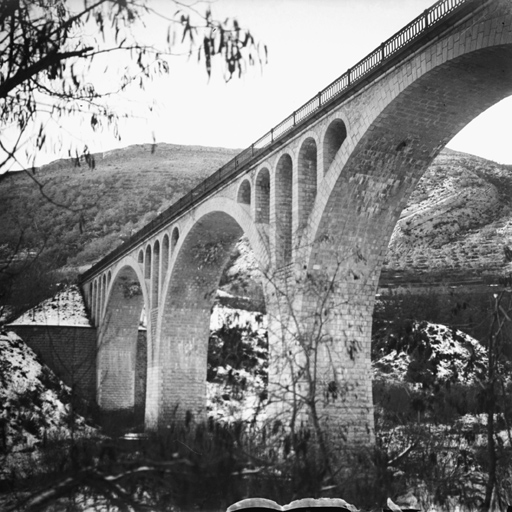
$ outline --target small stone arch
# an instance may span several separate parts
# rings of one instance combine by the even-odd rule
[[[97,280],[95,279],[92,284],[92,296],[91,305],[90,309],[93,323],[95,326],[96,324],[97,315],[96,317],[97,296]]]
[[[293,166],[291,156],[285,153],[280,158],[276,166],[275,189],[275,210],[276,238],[275,242],[276,250],[276,262],[278,268],[289,263],[292,257],[292,216],[293,194]]]
[[[99,319],[101,322],[102,315],[103,317],[106,302],[107,288],[107,277],[106,273],[104,273],[101,279],[102,283],[102,291],[101,304],[100,315]]]
[[[95,312],[96,324],[99,325],[100,323],[101,300],[101,277],[96,278],[96,297]]]
[[[244,179],[240,185],[237,196],[237,202],[242,204],[249,205],[251,204],[251,185],[248,179]]]
[[[299,228],[304,227],[311,212],[315,199],[317,191],[317,154],[318,154],[316,141],[312,137],[308,137],[302,144],[298,156],[297,172],[298,188],[298,222]]]
[[[161,280],[165,279],[168,270],[170,250],[170,246],[169,237],[168,233],[165,233],[163,238],[162,241],[162,273]]]
[[[112,275],[112,282],[105,299],[105,312],[99,333],[97,363],[97,400],[100,407],[104,410],[122,410],[134,415],[137,411],[144,412],[145,398],[143,393],[137,393],[137,362],[143,356],[138,353],[138,329],[141,312],[148,300],[144,284],[144,277],[139,266],[133,258],[126,258],[122,264],[115,269]]]
[[[180,232],[178,226],[175,226],[172,231],[171,240],[171,255],[173,255],[180,237]]]
[[[153,245],[152,258],[152,267],[151,278],[152,282],[151,291],[151,307],[154,308],[158,307],[159,288],[160,276],[160,244],[159,240],[156,240]]]
[[[144,253],[142,249],[139,251],[138,258],[138,263],[142,266],[144,262]]]
[[[145,279],[149,279],[151,278],[152,256],[151,249],[151,245],[148,244],[146,248],[145,254],[144,267],[144,277]]]
[[[255,223],[264,223],[268,224],[270,219],[270,171],[265,167],[260,170],[257,175],[255,187]]]
[[[347,136],[347,130],[344,121],[338,118],[332,121],[325,132],[323,144],[323,172],[325,177],[337,153],[345,140]]]

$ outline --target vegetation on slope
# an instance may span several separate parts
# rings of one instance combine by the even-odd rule
[[[512,268],[505,249],[512,246],[512,180],[510,166],[498,164],[475,156],[444,149],[434,161],[413,192],[392,235],[384,268],[388,272],[404,271],[411,274],[436,273],[467,276],[508,273]]]
[[[92,170],[86,165],[76,166],[74,160],[61,160],[36,170],[37,179],[44,183],[43,195],[26,174],[12,173],[0,183],[0,222],[2,229],[0,236],[0,262],[7,262],[13,254],[18,264],[15,271],[21,270],[20,278],[13,284],[13,293],[5,293],[7,286],[0,286],[4,291],[4,297],[0,292],[0,304],[20,303],[27,309],[53,293],[52,284],[65,278],[62,274],[48,277],[48,273],[64,268],[73,274],[98,260],[150,221],[231,158],[237,150],[159,144],[155,146],[144,144],[95,155],[96,166]],[[0,272],[0,280],[10,276]],[[38,292],[37,283],[44,281]]]

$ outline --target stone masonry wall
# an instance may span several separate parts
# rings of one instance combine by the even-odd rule
[[[69,386],[75,385],[77,393],[83,398],[94,401],[96,397],[96,354],[97,332],[96,328],[88,327],[29,325],[13,325],[8,328],[14,332],[23,339],[23,340],[62,381]],[[140,330],[138,334],[137,345],[136,377],[135,388],[135,407],[144,407],[146,387],[146,331]]]
[[[94,400],[96,392],[96,367],[95,363],[96,351],[96,339],[97,333],[95,328],[87,327],[34,325],[13,325],[8,328],[13,331],[39,355],[44,363],[51,368],[60,379],[69,386],[76,386],[76,390],[79,395],[87,399]]]

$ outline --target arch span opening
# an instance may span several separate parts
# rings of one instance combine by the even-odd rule
[[[341,119],[335,119],[328,127],[324,136],[323,149],[323,174],[326,175],[336,155],[347,136],[347,132],[345,124]]]
[[[126,266],[115,275],[108,299],[99,337],[97,360],[97,396],[98,404],[104,415],[108,417],[109,413],[122,414],[124,419],[118,424],[124,428],[130,425],[143,427],[145,410],[147,345],[145,330],[138,328],[145,301],[141,282],[135,270],[130,266]]]
[[[183,241],[173,267],[164,302],[160,330],[160,361],[164,362],[162,369],[162,386],[160,408],[158,416],[161,423],[191,412],[196,418],[205,418],[208,345],[212,312],[223,271],[228,263],[233,257],[233,250],[243,234],[243,230],[236,220],[226,213],[217,211],[205,215],[184,235]]]
[[[245,179],[241,184],[238,191],[238,196],[237,201],[242,204],[249,205],[251,204],[251,186],[249,180]]]
[[[276,241],[275,239],[276,261],[277,267],[281,267],[291,262],[292,254],[292,217],[293,195],[293,171],[292,158],[287,154],[283,154],[278,161],[276,169],[276,182],[275,205]]]
[[[315,200],[317,189],[317,146],[314,138],[308,138],[303,143],[300,149],[298,157],[298,167],[297,171],[298,183],[298,199],[299,217],[298,221],[300,229],[304,227],[310,214]]]
[[[308,263],[308,271],[313,274],[322,272],[328,276],[337,276],[334,301],[342,306],[342,315],[333,315],[326,323],[329,330],[335,334],[335,342],[341,347],[348,340],[344,333],[349,333],[360,349],[354,364],[353,379],[366,374],[364,393],[358,393],[360,404],[372,405],[370,362],[372,316],[379,277],[392,232],[412,192],[433,159],[452,137],[470,121],[491,105],[512,94],[512,45],[473,51],[443,63],[419,76],[401,92],[389,85],[394,97],[381,100],[382,104],[373,106],[374,118],[354,127],[354,132],[360,132],[359,139],[353,141],[354,147],[336,178],[318,222]],[[346,352],[340,351],[336,359],[322,361],[327,373],[352,362]]]
[[[178,227],[177,226],[173,228],[171,238],[171,246],[170,248],[171,252],[171,256],[173,256],[180,237],[180,232]]]
[[[256,179],[255,192],[255,204],[256,208],[255,213],[255,222],[268,224],[270,217],[270,174],[268,168],[264,168],[259,171]]]

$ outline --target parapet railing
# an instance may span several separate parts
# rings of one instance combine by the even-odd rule
[[[360,80],[387,61],[405,47],[419,39],[424,32],[444,20],[444,18],[464,4],[468,4],[475,0],[439,0],[351,68],[263,136],[224,165],[141,229],[128,240],[103,258],[81,276],[81,282],[115,260],[119,256],[165,224],[199,200],[205,197],[225,182],[241,173],[249,163],[262,154],[263,150],[280,140],[287,133],[310,118],[332,100],[349,91]]]

